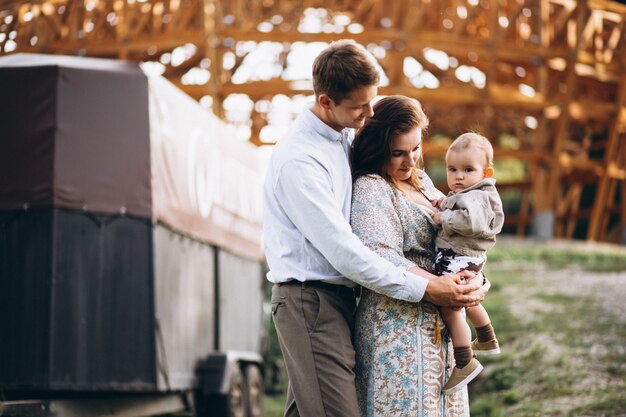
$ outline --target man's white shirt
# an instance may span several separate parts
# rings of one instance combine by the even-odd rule
[[[422,299],[428,283],[426,278],[420,277],[392,264],[368,249],[352,231],[349,223],[352,192],[352,183],[348,154],[355,130],[346,128],[340,133],[328,126],[309,110],[305,110],[297,119],[285,136],[278,141],[271,157],[265,182],[264,194],[266,203],[263,239],[264,250],[270,270],[267,277],[273,283],[285,282],[294,279],[300,281],[320,280],[350,286],[357,284],[391,297],[408,301],[418,301]]]

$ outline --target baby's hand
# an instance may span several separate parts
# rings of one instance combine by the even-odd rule
[[[439,224],[439,226],[442,222],[441,217],[441,212],[434,212],[434,211],[430,213],[431,217],[435,223]]]
[[[418,204],[418,207],[429,216],[433,216],[432,215],[434,211],[430,208],[429,207],[424,205]]]
[[[434,207],[441,208],[441,206],[445,197],[442,197],[435,199],[431,201],[431,203]]]

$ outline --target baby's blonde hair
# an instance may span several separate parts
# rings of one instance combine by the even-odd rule
[[[483,152],[485,157],[485,168],[493,166],[493,154],[494,156],[493,148],[489,140],[485,137],[474,132],[468,132],[457,137],[449,147],[446,153],[446,161],[450,151],[455,151],[467,149],[473,147],[475,147]]]

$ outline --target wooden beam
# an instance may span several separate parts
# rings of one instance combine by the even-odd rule
[[[221,61],[222,55],[218,50],[219,46],[219,41],[216,32],[218,26],[216,14],[218,12],[220,2],[216,0],[203,0],[202,5],[203,9],[202,11],[204,19],[203,35],[204,41],[203,49],[207,58],[210,62],[209,70],[211,75],[206,88],[199,87],[195,92],[194,98],[199,99],[205,95],[209,95],[213,98],[212,109],[214,114],[223,119],[225,115],[223,105],[224,95],[220,88],[221,84],[221,79],[222,65]]]
[[[167,78],[180,77],[186,73],[192,68],[198,65],[206,55],[205,46],[200,46],[202,47],[197,48],[193,55],[187,59],[179,65],[174,67],[170,65],[166,66],[166,71],[162,74]]]
[[[621,203],[619,209],[620,221],[619,226],[621,230],[619,230],[619,238],[622,243],[626,244],[626,186],[623,182],[620,191],[620,199]],[[622,152],[621,163],[626,165],[626,146],[622,145]]]
[[[530,189],[523,189],[521,192],[521,198],[519,211],[518,218],[516,224],[516,235],[519,237],[523,237],[526,232],[526,227],[528,226],[530,218]]]
[[[542,152],[538,152],[531,149],[505,149],[496,147],[494,150],[495,159],[504,158],[514,158],[527,161],[544,162],[549,161],[549,156]],[[436,157],[440,158],[444,156],[448,148],[431,144],[426,138],[424,145],[424,153],[430,157]]]
[[[609,232],[608,228],[612,213],[616,211],[613,203],[615,200],[616,193],[618,182],[613,180],[610,183],[605,210],[605,214],[602,218],[602,222],[599,235],[597,240],[605,240]]]
[[[560,169],[559,158],[563,143],[566,137],[570,114],[568,110],[570,103],[573,99],[577,81],[575,69],[576,59],[578,52],[582,45],[581,39],[585,14],[585,1],[578,2],[577,11],[578,32],[576,38],[576,44],[573,50],[568,55],[565,82],[567,90],[560,101],[561,113],[558,120],[553,144],[552,144],[549,182],[545,194],[541,200],[539,200],[540,206],[536,208],[542,210],[547,210],[554,209],[558,204],[560,194],[559,189]]]
[[[600,229],[601,221],[605,211],[607,194],[609,190],[610,183],[612,179],[609,172],[609,167],[615,159],[621,156],[617,154],[620,136],[619,127],[619,114],[616,114],[610,124],[608,142],[605,149],[604,166],[604,172],[599,182],[593,207],[591,219],[587,233],[587,240],[597,240],[602,232]],[[618,98],[616,103],[618,108],[623,108],[626,104],[626,71],[622,76],[620,84]]]
[[[194,31],[189,31],[173,36],[164,35],[156,36],[143,36],[129,41],[125,46],[130,52],[146,50],[152,46],[157,45],[163,50],[170,50],[187,43],[198,44],[203,35],[203,31],[198,30]],[[76,40],[60,40],[51,43],[49,47],[51,53],[75,54],[79,50],[83,50],[87,56],[116,56],[120,46],[120,41],[116,39],[87,43]]]

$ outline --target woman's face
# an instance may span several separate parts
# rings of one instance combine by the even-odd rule
[[[391,156],[387,165],[386,171],[389,176],[394,179],[400,181],[408,180],[411,176],[414,168],[421,155],[422,147],[422,133],[420,128],[416,128],[406,133],[393,137],[391,149]]]

